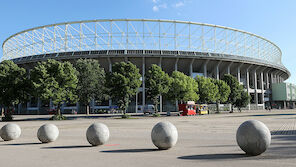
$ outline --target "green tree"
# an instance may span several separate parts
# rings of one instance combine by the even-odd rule
[[[169,90],[170,80],[169,75],[164,72],[160,67],[154,64],[149,68],[149,69],[147,73],[146,72],[145,82],[147,90],[147,95],[148,99],[152,100],[155,107],[156,112],[158,111],[159,97],[163,94],[167,93]]]
[[[209,78],[206,78],[202,76],[198,76],[197,75],[196,80],[198,84],[199,91],[198,91],[200,99],[198,100],[202,103],[207,103],[205,104],[216,101],[218,92],[218,86],[214,84],[213,79]]]
[[[6,107],[5,117],[9,116],[11,111],[8,111],[14,106],[17,104],[24,102],[28,99],[29,95],[30,87],[29,81],[25,69],[20,67],[13,62],[9,60],[5,60],[0,63],[0,93],[1,91],[0,98],[0,104],[4,107]]]
[[[233,112],[233,108],[235,103],[236,103],[237,99],[240,99],[241,97],[241,90],[242,88],[237,79],[233,76],[229,74],[225,74],[223,77],[223,80],[229,85],[230,89],[230,93],[228,99],[228,103],[232,104],[231,105],[231,111],[229,112]]]
[[[33,88],[33,95],[39,97],[43,100],[48,102],[51,98],[54,105],[57,106],[58,116],[61,116],[60,108],[62,103],[73,102],[77,102],[78,99],[76,94],[77,84],[78,83],[77,72],[76,70],[70,62],[61,62],[54,60],[50,59],[45,62],[39,62],[30,73],[30,76]]]
[[[234,102],[234,106],[238,108],[241,113],[241,108],[246,107],[250,102],[251,97],[249,95],[245,90],[243,90],[242,86],[240,90],[241,98],[237,99],[235,103]]]
[[[230,88],[228,84],[225,81],[221,80],[213,80],[215,84],[218,88],[217,98],[216,99],[217,108],[217,112],[219,112],[219,105],[220,103],[224,103],[227,102],[230,92]]]
[[[141,76],[139,72],[139,69],[133,64],[129,62],[128,63],[124,62],[120,62],[112,65],[112,71],[111,73],[107,73],[106,78],[106,86],[109,90],[110,94],[112,98],[117,100],[117,103],[120,109],[126,114],[126,110],[130,102],[130,98],[134,96],[137,92],[139,88],[141,85],[141,79],[140,81]]]
[[[181,101],[181,103],[188,101],[195,101],[199,100],[199,96],[197,93],[199,88],[198,87],[198,83],[193,78],[188,76],[183,73],[178,71],[174,71],[171,76],[171,80],[170,89],[167,94],[167,96],[170,100],[174,100],[176,103],[176,108],[178,108],[178,101]]]
[[[76,62],[75,67],[78,72],[77,76],[78,78],[77,93],[79,100],[79,102],[86,106],[86,113],[89,114],[89,103],[90,103],[92,99],[94,99],[98,102],[100,102],[107,99],[109,97],[106,95],[105,78],[105,73],[103,68],[100,68],[100,64],[97,60],[89,59],[80,59]]]

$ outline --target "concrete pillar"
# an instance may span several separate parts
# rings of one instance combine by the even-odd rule
[[[237,69],[237,77],[239,84],[241,82],[240,79],[241,74],[241,70],[240,70],[242,65],[244,64],[240,64]]]
[[[175,71],[178,71],[178,64],[179,58],[177,58],[175,62]]]
[[[270,88],[269,79],[269,73],[266,73],[266,90]]]
[[[204,63],[203,68],[204,77],[207,77],[207,63],[210,61],[208,60]]]
[[[271,86],[270,87],[271,89],[272,83],[274,83],[274,77],[273,73],[270,73],[271,80],[270,81]]]
[[[219,76],[220,70],[219,72],[219,67],[221,63],[221,62],[220,60],[216,66],[216,70],[215,75],[216,73],[216,79],[219,80],[220,78],[220,74]]]
[[[109,68],[109,72],[112,72],[112,63],[110,58],[108,57]],[[109,102],[109,108],[111,111],[112,105],[112,100],[110,97]]]
[[[227,67],[227,74],[231,74],[231,69],[230,71],[231,66],[233,63],[232,61]]]
[[[261,72],[260,75],[261,89],[261,94],[262,92],[261,99],[263,105],[263,109],[265,109],[264,96],[264,84],[263,80],[264,82],[263,78],[264,80],[263,76],[263,72]]]
[[[145,57],[143,57],[142,60],[142,106],[144,109],[145,105]]]
[[[258,99],[257,86],[257,74],[255,69],[253,74],[254,76],[254,88],[255,90],[254,95],[255,99],[256,109],[258,106]]]
[[[179,58],[177,58],[175,62],[175,71],[179,70],[178,69],[178,62]],[[176,100],[176,111],[178,111],[178,100]]]
[[[138,111],[138,91],[136,94],[135,107],[135,113],[139,112]]]
[[[159,112],[162,112],[163,105],[162,102],[162,95],[160,95],[159,100],[160,109]],[[160,57],[159,64],[158,63],[159,67],[162,67],[162,57]]]
[[[193,76],[192,77],[193,74],[193,67],[194,59],[192,59],[190,63],[189,70],[189,74],[192,78]]]
[[[250,94],[250,87],[249,82],[250,84],[249,72],[249,68],[251,67],[248,67],[246,71],[246,82],[247,92],[249,96]],[[250,104],[248,104],[248,110],[250,110],[251,106],[250,108]]]

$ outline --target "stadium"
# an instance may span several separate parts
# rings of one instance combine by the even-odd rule
[[[225,74],[231,74],[235,76],[251,96],[251,103],[247,109],[262,109],[272,101],[271,86],[274,83],[280,83],[289,78],[290,72],[286,69],[281,60],[282,54],[280,48],[270,41],[257,35],[244,31],[226,27],[208,24],[185,21],[138,19],[109,19],[107,20],[92,20],[60,23],[42,26],[22,31],[11,36],[5,40],[2,46],[3,50],[3,56],[1,60],[12,60],[17,64],[29,70],[38,62],[53,59],[73,62],[80,58],[91,58],[99,60],[102,67],[107,71],[111,71],[111,67],[114,62],[125,61],[129,61],[135,64],[140,70],[143,78],[147,69],[153,64],[158,64],[166,72],[171,74],[175,69],[193,77],[199,75],[218,79]],[[147,105],[145,93],[145,82],[142,78],[142,87],[130,106],[130,110],[137,111],[139,105],[143,106]],[[26,106],[28,111],[38,111],[42,105],[40,100],[32,99]],[[169,110],[169,106],[162,98],[161,110]],[[114,103],[110,100],[105,106],[111,107]],[[64,105],[64,109],[74,109],[73,106]],[[100,107],[93,103],[92,108]],[[74,107],[78,108],[79,104]]]

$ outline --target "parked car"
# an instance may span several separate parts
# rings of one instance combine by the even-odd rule
[[[155,109],[154,105],[145,105],[144,110],[143,108],[143,113],[146,114],[146,113],[150,114],[154,114],[155,113]]]

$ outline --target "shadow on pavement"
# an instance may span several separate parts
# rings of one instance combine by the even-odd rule
[[[161,151],[158,149],[123,149],[121,150],[108,150],[102,151],[100,152],[109,153],[135,153],[146,152]]]
[[[43,147],[40,149],[68,149],[83,148],[88,148],[93,146],[90,145],[78,145],[74,146],[59,146],[47,147]]]
[[[38,142],[34,143],[16,143],[2,144],[3,145],[10,145],[15,146],[24,145],[22,146],[27,145],[34,145],[43,144],[39,142],[37,143]]]
[[[271,116],[291,116],[296,115],[296,114],[287,113],[275,114],[270,113],[268,114],[252,114],[244,115],[240,115],[230,116],[233,117],[250,117],[251,116],[256,117]]]
[[[200,155],[194,155],[184,156],[178,157],[178,159],[191,160],[220,160],[240,158],[249,157],[248,155],[244,154],[202,154]]]
[[[271,131],[271,135],[290,135],[290,139],[291,137],[294,141],[296,138],[296,130],[273,130],[275,131]],[[293,136],[295,137],[292,137]]]
[[[238,145],[203,145],[201,146],[196,146],[199,147],[235,147]]]

